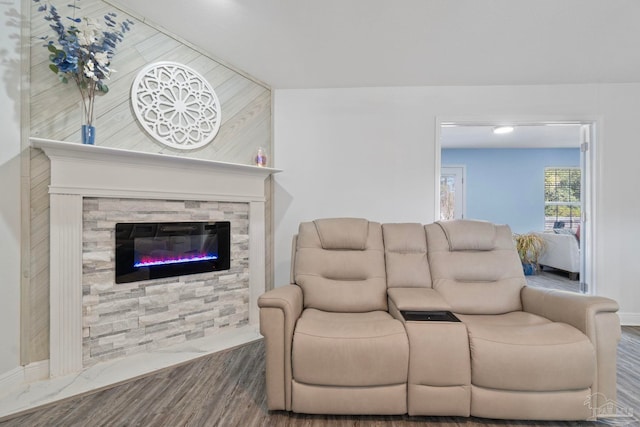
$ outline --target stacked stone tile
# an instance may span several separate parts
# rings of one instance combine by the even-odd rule
[[[248,203],[149,200],[101,198],[84,198],[83,205],[83,363],[87,367],[98,362],[159,348],[210,335],[248,324],[249,300],[249,224]],[[224,221],[231,221],[231,270],[121,284],[115,284],[115,223],[123,222]]]

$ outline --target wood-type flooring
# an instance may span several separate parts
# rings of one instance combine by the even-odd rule
[[[327,416],[298,414],[266,410],[264,366],[264,346],[262,340],[208,356],[97,392],[59,402],[0,422],[0,427],[26,426],[30,427],[73,426],[91,427],[96,426],[170,426],[302,426],[306,427],[327,426],[353,427],[368,426],[462,426],[466,427],[485,426],[598,426],[603,425],[640,426],[640,327],[624,327],[619,349],[618,370],[618,404],[633,411],[635,417],[606,422],[547,422],[490,420],[475,418],[447,417],[371,416]]]
[[[559,270],[550,270],[549,267],[535,275],[529,276],[525,276],[528,285],[534,287],[538,287],[550,289],[555,289],[572,292],[580,292],[580,282],[576,280],[574,281],[569,279],[566,273]]]

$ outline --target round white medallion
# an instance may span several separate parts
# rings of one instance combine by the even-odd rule
[[[221,119],[221,110],[219,101],[212,87],[198,72],[184,65],[172,62],[157,62],[147,66],[140,71],[133,82],[131,93],[131,102],[138,121],[155,140],[170,147],[183,150],[190,150],[204,146],[213,140],[219,130]]]

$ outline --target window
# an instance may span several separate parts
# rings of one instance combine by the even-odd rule
[[[581,211],[581,170],[578,168],[545,168],[545,230],[550,230],[556,228],[567,228],[576,231],[580,223]]]

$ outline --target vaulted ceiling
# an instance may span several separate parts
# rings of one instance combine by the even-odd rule
[[[385,86],[564,84],[579,83],[619,83],[640,81],[640,1],[633,0],[274,0],[114,0],[129,10],[168,30],[276,88],[374,87]]]

